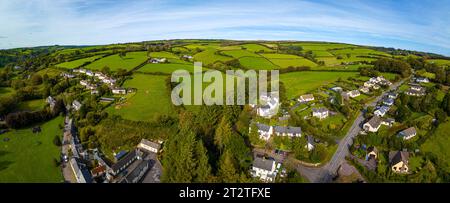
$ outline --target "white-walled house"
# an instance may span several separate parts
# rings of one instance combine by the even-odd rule
[[[419,83],[429,83],[429,79],[425,77],[418,77],[417,79],[416,77],[416,82]]]
[[[315,117],[316,117],[322,120],[323,119],[327,118],[329,116],[329,112],[328,109],[327,109],[323,107],[319,108],[313,108],[312,111],[312,116]]]
[[[301,137],[301,134],[302,132],[300,127],[293,127],[287,126],[289,127],[279,126],[274,126],[273,129],[273,133],[278,136],[298,137]]]
[[[78,100],[74,100],[72,103],[72,108],[76,110],[77,111],[80,109],[82,105]]]
[[[362,86],[364,87],[360,87],[359,90],[361,92],[362,92],[366,94],[370,92],[370,89],[366,87]]]
[[[413,127],[409,127],[411,128],[408,128],[400,132],[399,132],[398,136],[403,138],[404,140],[408,140],[416,136],[417,134],[417,132],[415,128]]]
[[[155,153],[157,153],[159,152],[161,148],[161,144],[154,142],[152,142],[146,139],[142,139],[140,143],[138,144],[138,148],[142,148],[141,149]]]
[[[368,122],[364,123],[363,128],[365,131],[370,132],[377,132],[379,129],[381,125],[381,118],[378,116],[373,116]]]
[[[312,94],[308,94],[304,95],[301,95],[298,99],[298,101],[303,103],[305,102],[314,101],[315,98],[314,97]]]
[[[354,90],[347,92],[347,95],[352,98],[354,98],[360,96],[360,92],[357,90]]]
[[[277,96],[276,93],[267,93],[269,94],[260,95],[260,103],[263,104],[263,105],[257,108],[257,115],[262,116],[260,117],[270,118],[277,114],[278,113],[279,103],[280,105],[279,100],[278,94]]]
[[[308,135],[307,138],[307,143],[305,147],[305,149],[306,147],[308,151],[312,151],[314,148],[314,138],[312,136]]]
[[[267,182],[272,182],[275,180],[276,174],[276,163],[275,161],[271,159],[267,159],[259,157],[255,157],[254,161],[253,162],[251,173],[253,177],[257,177],[261,179],[262,181]]]
[[[115,88],[113,88],[112,91],[113,94],[119,94],[124,95],[128,92],[127,91],[125,88],[117,87]]]
[[[396,173],[408,173],[409,169],[408,165],[409,163],[409,154],[408,152],[400,151],[392,151],[390,152],[389,153],[389,162],[391,166],[391,170]]]
[[[273,133],[273,127],[271,126],[259,123],[255,123],[255,125],[257,129],[258,135],[259,133],[259,138],[263,140],[268,141]],[[251,130],[251,125],[249,128],[249,133]]]
[[[390,107],[388,106],[382,106],[378,108],[374,111],[374,114],[380,117],[384,117],[384,116],[390,109]]]

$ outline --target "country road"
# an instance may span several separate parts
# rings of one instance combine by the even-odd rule
[[[361,130],[361,126],[363,121],[364,121],[363,112],[361,111],[351,127],[344,138],[340,140],[339,145],[335,153],[329,162],[324,165],[320,167],[310,167],[304,166],[300,164],[297,165],[297,171],[300,173],[311,182],[318,183],[322,183],[331,182],[340,165],[345,161],[345,157],[349,155],[349,146],[352,146],[353,138],[357,136]],[[383,94],[379,96],[370,103],[365,106],[365,110],[369,106],[374,106],[386,95],[386,91]],[[407,79],[405,79],[390,86],[388,91],[392,90],[396,90],[400,85],[404,83]]]

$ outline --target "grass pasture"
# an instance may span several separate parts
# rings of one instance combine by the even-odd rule
[[[147,60],[148,60],[147,53],[148,52],[130,52],[126,54],[126,56],[122,58],[118,54],[109,56],[96,61],[86,66],[87,69],[96,70],[100,70],[104,67],[107,66],[109,67],[111,71],[117,71],[117,70],[122,68],[123,69],[130,70],[141,64]]]
[[[245,44],[241,46],[243,47],[247,50],[253,52],[260,52],[262,51],[266,53],[275,51],[265,46],[258,44]]]
[[[331,83],[335,81],[339,78],[345,79],[349,77],[354,77],[360,74],[356,72],[325,72],[305,71],[300,72],[296,72],[281,74],[279,79],[283,82],[286,89],[286,93],[288,98],[293,98],[306,93],[310,91],[318,88],[323,85]]]
[[[290,66],[296,67],[301,66],[305,66],[314,67],[318,65],[315,63],[302,57],[296,56],[297,55],[279,54],[260,54],[269,60],[274,64],[282,68],[286,68]]]
[[[223,54],[230,56],[234,58],[251,57],[261,57],[261,56],[252,52],[244,50],[230,50],[226,51],[222,51]]]
[[[36,111],[42,109],[45,105],[46,103],[44,99],[35,99],[37,100],[32,100],[21,102],[18,107],[19,110],[26,111]]]
[[[263,57],[243,57],[239,59],[240,64],[246,68],[249,69],[264,70],[269,70],[276,69],[280,68],[265,58]]]
[[[176,55],[172,53],[168,52],[151,52],[150,55],[150,57],[155,58],[161,58],[174,59],[178,59],[181,58]]]
[[[65,62],[61,63],[56,65],[56,67],[59,67],[69,69],[73,69],[78,67],[86,63],[87,62],[91,62],[97,59],[102,57],[104,55],[97,55],[95,56],[89,57],[76,60]]]
[[[134,74],[132,79],[126,81],[123,86],[131,88],[137,88],[137,92],[126,96],[127,98],[125,102],[108,107],[107,112],[111,114],[121,115],[125,119],[137,121],[151,121],[158,115],[165,115],[169,114],[173,111],[170,97],[165,85],[165,81],[168,76],[152,75],[138,74]]]
[[[147,64],[139,69],[138,72],[147,73],[165,73],[170,74],[175,71],[178,70],[183,69],[181,70],[186,70],[191,73],[195,72],[194,71],[194,65],[192,64],[174,64],[170,63],[166,64],[165,63],[161,64]],[[207,68],[203,68],[204,71]]]
[[[229,61],[233,59],[232,57],[231,57],[220,55],[215,54],[216,50],[212,48],[211,48],[206,49],[206,50],[196,54],[194,56],[195,61],[197,61],[201,62],[205,65],[213,64],[214,63],[218,61],[223,62]]]
[[[10,131],[4,134],[0,135],[0,182],[25,182],[37,183],[54,182],[54,183],[63,181],[60,167],[55,166],[53,159],[60,159],[60,148],[53,144],[53,140],[56,135],[62,136],[62,131],[58,125],[63,123],[63,117],[59,117],[41,125],[42,132],[37,134],[33,134],[31,128]],[[3,138],[9,138],[9,141],[4,141]]]
[[[447,163],[448,166],[450,166],[450,136],[449,138],[448,133],[450,130],[450,121],[443,123],[437,128],[436,133],[425,142],[421,147],[421,151],[426,152],[430,152],[436,155],[438,158]],[[450,173],[450,167],[445,170]]]

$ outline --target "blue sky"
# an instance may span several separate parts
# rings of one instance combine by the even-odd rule
[[[450,56],[450,1],[418,0],[358,0],[275,1],[267,0],[236,1],[232,0],[224,1],[209,0],[205,1],[135,0],[122,1],[100,0],[0,0],[0,49],[9,48],[60,44],[61,45],[91,45],[164,39],[203,38],[254,40],[284,40],[327,41],[391,47],[439,53]]]

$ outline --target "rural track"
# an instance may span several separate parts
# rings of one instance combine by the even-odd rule
[[[364,119],[364,112],[368,106],[375,106],[386,94],[387,91],[365,106],[365,110],[361,111],[344,138],[340,140],[338,148],[329,162],[319,167],[313,167],[305,166],[301,164],[297,164],[296,168],[299,173],[311,182],[316,183],[324,183],[331,182],[337,171],[340,165],[345,161],[345,157],[349,155],[349,148],[353,142],[353,138],[355,138],[361,130],[361,126]],[[391,86],[388,91],[395,90],[408,79],[404,79],[396,83]]]

